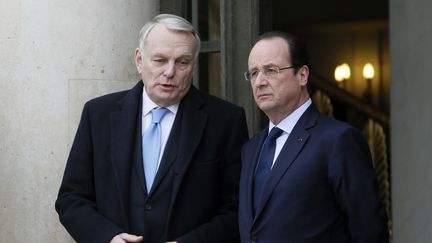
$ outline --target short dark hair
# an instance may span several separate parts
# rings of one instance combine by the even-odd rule
[[[291,60],[287,60],[295,67],[295,72],[304,65],[308,66],[310,71],[311,67],[309,60],[309,54],[306,45],[298,38],[294,35],[279,31],[271,31],[262,34],[255,39],[254,45],[258,42],[262,40],[275,38],[277,37],[283,39],[287,44]]]

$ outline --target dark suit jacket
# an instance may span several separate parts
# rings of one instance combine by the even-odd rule
[[[238,240],[237,210],[238,206],[238,184],[240,172],[240,148],[248,138],[244,110],[218,98],[204,94],[192,87],[182,100],[151,192],[147,196],[142,162],[141,147],[141,109],[143,85],[141,81],[131,90],[111,94],[97,98],[86,103],[73,145],[70,152],[56,204],[56,208],[61,222],[77,242],[109,242],[112,237],[122,232],[144,234],[144,242],[164,242],[168,240],[177,240],[181,242],[234,242]],[[139,218],[143,212],[151,212],[156,221],[141,225]],[[155,229],[162,229],[164,237],[152,237],[147,227]],[[158,215],[168,222],[160,222]]]
[[[348,124],[321,115],[312,104],[305,112],[296,124],[283,147],[276,161],[263,191],[263,197],[255,215],[253,216],[252,197],[254,169],[257,163],[261,146],[267,134],[268,128],[259,133],[242,148],[242,169],[240,187],[239,219],[241,240],[245,242],[276,243],[280,242],[289,243],[315,243],[319,242],[330,243],[363,242],[363,243],[388,242],[385,212],[378,197],[376,180],[368,147],[360,133]]]

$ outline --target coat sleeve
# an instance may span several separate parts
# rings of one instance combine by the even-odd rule
[[[330,158],[329,172],[332,185],[337,197],[338,202],[348,219],[348,225],[351,237],[351,242],[360,243],[377,243],[388,242],[387,220],[385,210],[378,196],[376,176],[372,163],[371,157],[368,146],[366,142],[358,130],[348,127],[336,137],[332,152]]]
[[[84,107],[79,126],[69,156],[66,166],[63,178],[55,205],[57,211],[61,222],[73,238],[78,242],[109,242],[114,236],[124,231],[98,212],[96,205],[96,197],[94,188],[93,153],[93,146],[91,132],[91,126],[88,102]]]

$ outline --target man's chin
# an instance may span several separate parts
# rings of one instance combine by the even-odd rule
[[[257,102],[258,107],[263,111],[264,111],[264,112],[272,109],[274,105],[273,104],[272,102],[268,101],[259,101],[261,102]]]
[[[177,96],[175,96],[171,93],[163,93],[159,95],[153,101],[160,106],[166,107],[169,106],[179,103],[181,99]]]

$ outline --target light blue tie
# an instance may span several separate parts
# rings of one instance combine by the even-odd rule
[[[144,134],[142,141],[143,160],[145,177],[146,179],[147,192],[150,192],[157,170],[161,146],[161,128],[160,123],[163,118],[167,113],[169,109],[161,108],[155,108],[151,111],[152,113],[152,121],[150,125]]]

